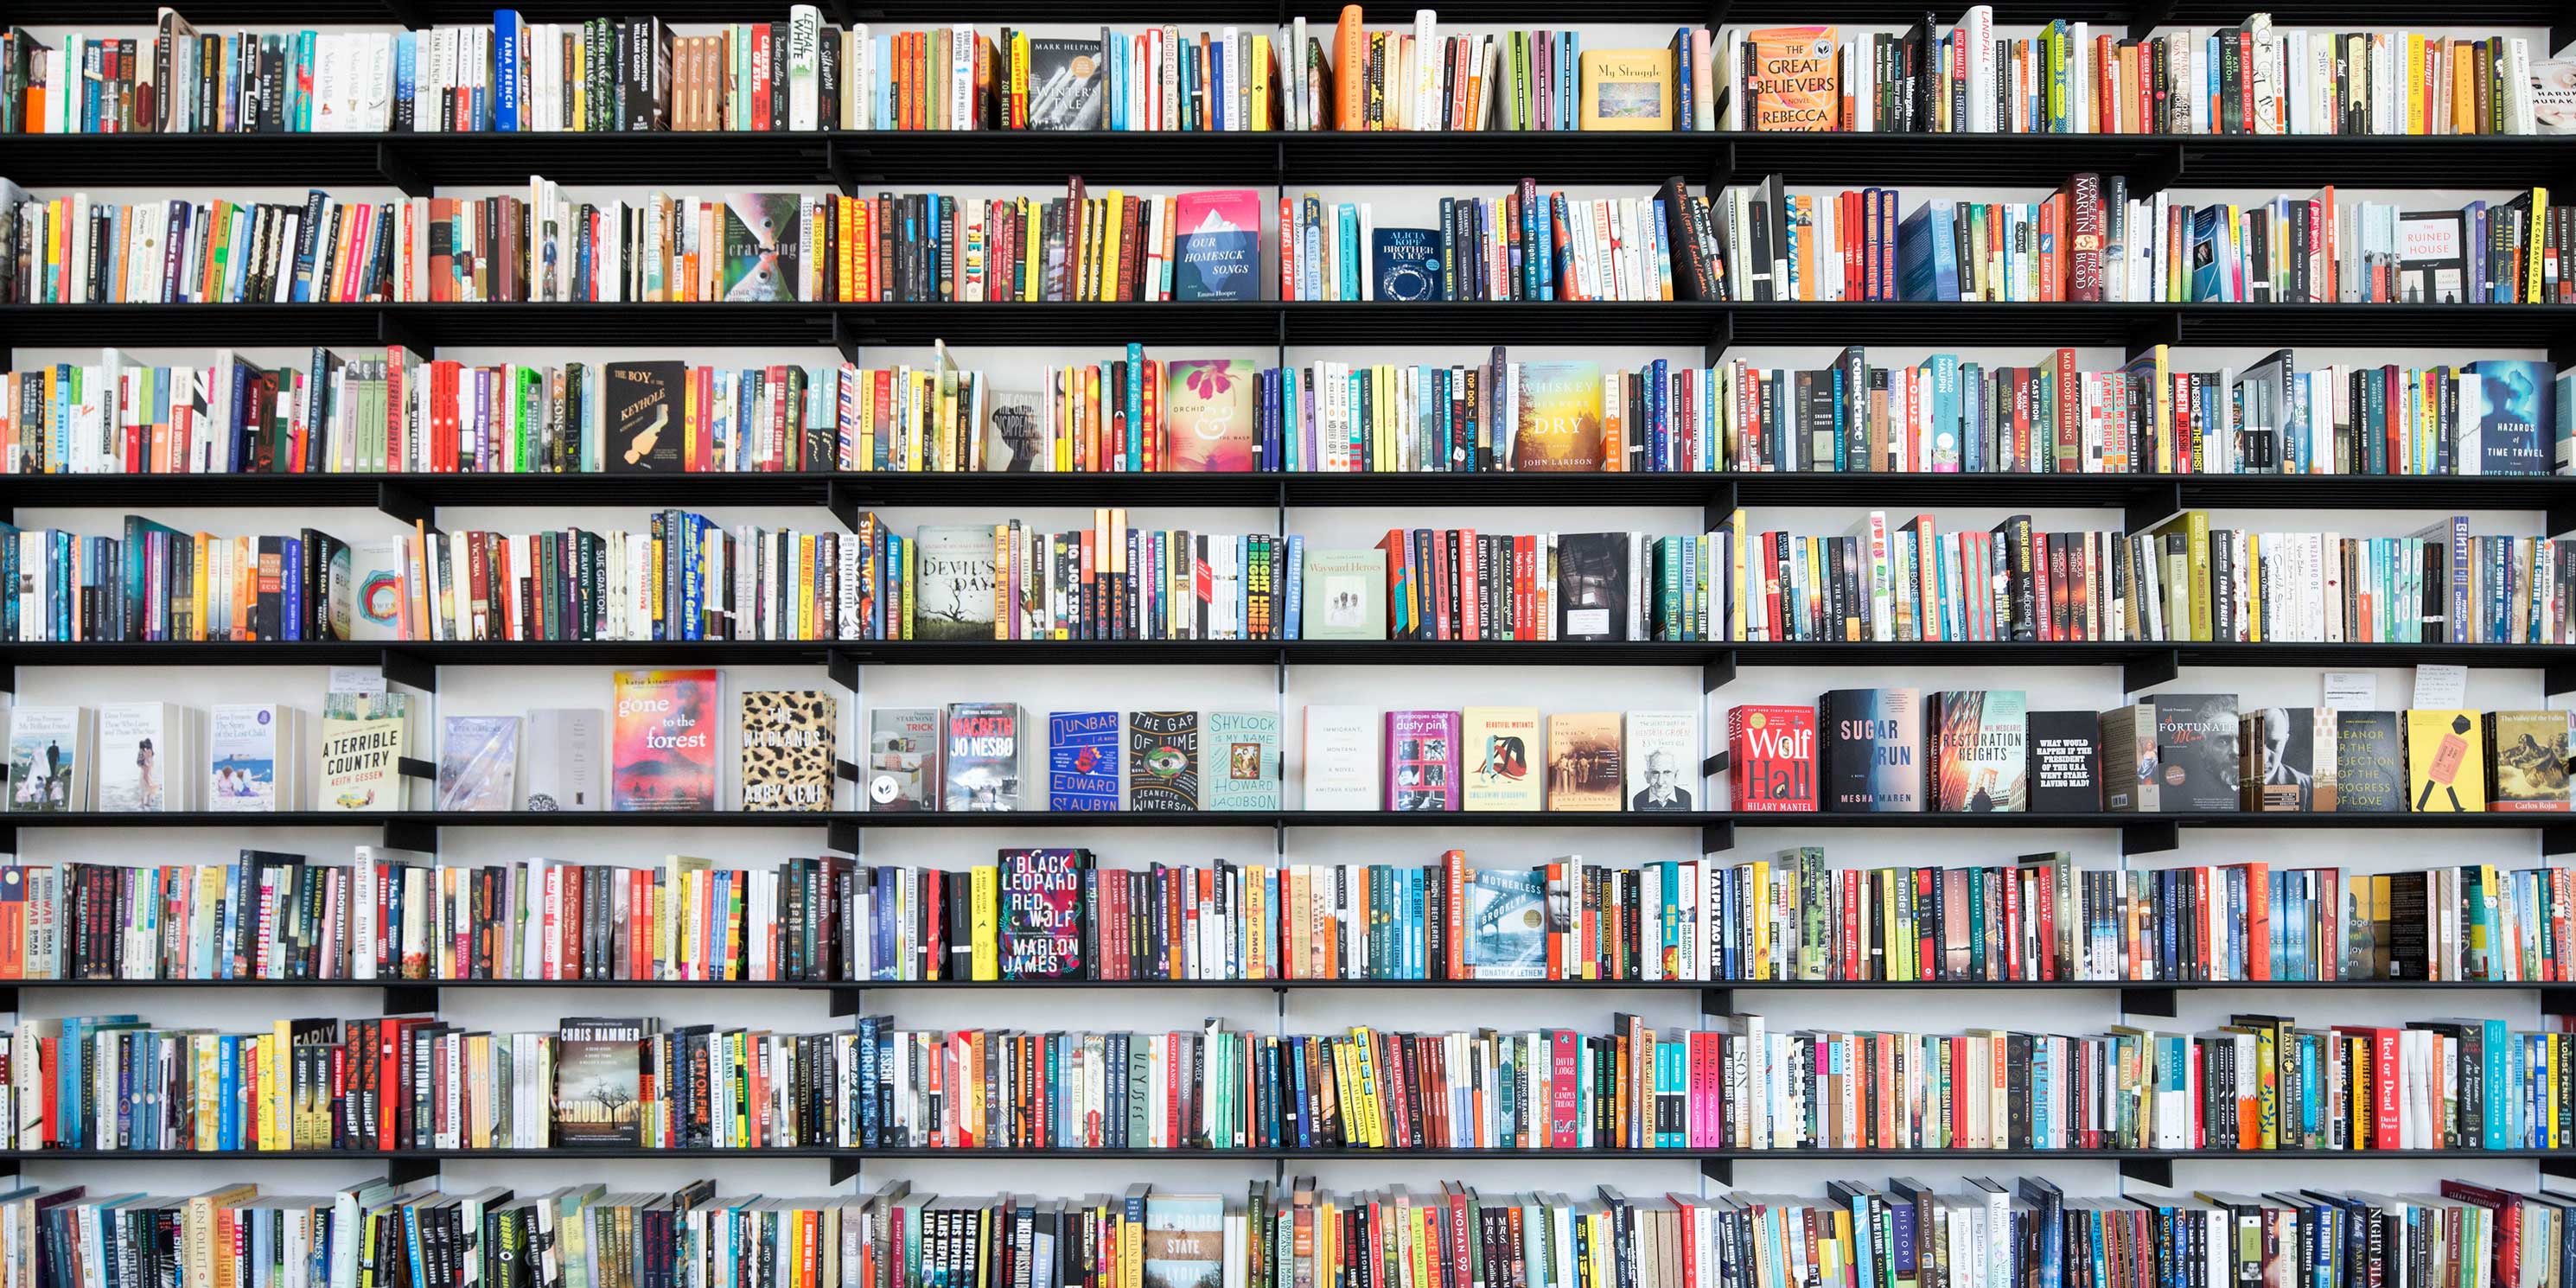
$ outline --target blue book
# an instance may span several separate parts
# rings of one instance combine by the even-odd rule
[[[502,132],[518,132],[522,127],[522,100],[519,86],[520,72],[520,44],[523,22],[520,14],[514,8],[494,11],[492,37],[495,52],[497,95],[495,106],[495,130]]]
[[[1439,236],[1432,228],[1382,227],[1371,230],[1371,271],[1378,301],[1427,301],[1441,298],[1439,275]]]
[[[1120,809],[1119,776],[1121,725],[1118,711],[1051,712],[1048,718],[1048,809],[1063,812],[1111,812]]]
[[[2553,368],[2545,361],[2488,359],[2471,362],[2467,367],[2475,398],[2461,398],[2460,421],[2453,456],[2461,472],[2494,475],[2547,475],[2554,467]]]

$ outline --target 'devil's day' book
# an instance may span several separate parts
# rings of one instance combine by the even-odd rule
[[[2030,809],[2037,812],[2058,813],[2096,812],[2102,809],[2102,789],[2099,716],[2093,711],[2033,711],[2028,714]]]
[[[723,673],[709,669],[616,672],[614,678],[611,766],[611,809],[618,812],[711,811],[718,808],[717,722]]]
[[[2401,711],[2336,711],[2337,777],[2335,812],[2378,813],[2407,813],[2405,728]]]
[[[1820,757],[1826,809],[1835,812],[1922,812],[1925,808],[1923,705],[1921,690],[1912,688],[1828,690],[1819,703]]]
[[[742,807],[747,811],[808,812],[828,811],[833,807],[837,750],[837,698],[830,692],[815,690],[747,690],[741,695],[738,732],[739,778]]]
[[[1275,711],[1212,711],[1206,714],[1203,745],[1205,766],[1204,807],[1211,810],[1278,810],[1281,806],[1281,769],[1279,716]]]
[[[1200,810],[1201,737],[1199,715],[1194,711],[1134,711],[1128,713],[1126,767],[1129,810],[1181,812]]]
[[[2497,812],[2567,812],[2570,808],[2570,712],[2542,710],[2486,713],[2486,739],[2489,749],[2488,809]]]
[[[635,1147],[641,1144],[643,1039],[654,1029],[654,1022],[642,1018],[567,1018],[559,1023],[555,1064],[555,1139],[563,1147]]]
[[[1463,769],[1463,808],[1468,811],[1537,811],[1544,807],[1540,757],[1543,735],[1538,709],[1531,707],[1479,707],[1467,707],[1461,712],[1460,763]]]
[[[879,708],[871,711],[868,758],[863,776],[869,810],[882,812],[931,811],[938,808],[941,713],[938,708]]]
[[[2406,756],[2410,807],[2413,812],[2448,813],[2481,812],[2485,809],[2483,730],[2480,713],[2470,711],[2409,709],[2406,713]]]
[[[2021,690],[1935,691],[1927,727],[1932,735],[1931,763],[1935,789],[1934,808],[1941,812],[2023,812],[2027,806],[2026,786],[2028,722],[2026,694]]]
[[[1003,849],[999,856],[999,974],[1004,979],[1071,979],[1083,974],[1084,877],[1094,858],[1087,849]]]
[[[1459,749],[1460,713],[1443,710],[1392,710],[1384,713],[1385,795],[1388,810],[1403,812],[1439,812],[1460,810],[1462,801]]]
[[[996,604],[995,540],[990,527],[926,526],[920,529],[915,545],[914,638],[925,640],[988,640],[994,637]]]
[[[1120,808],[1119,767],[1122,750],[1120,714],[1115,711],[1052,712],[1049,716],[1048,753],[1048,810],[1068,812],[1114,812]]]
[[[941,808],[949,812],[1011,812],[1021,808],[1025,714],[1017,703],[950,703],[946,709]]]
[[[1548,740],[1548,773],[1546,808],[1551,811],[1620,811],[1624,781],[1620,712],[1552,713],[1546,717]]]
[[[1728,766],[1733,809],[1751,812],[1809,812],[1817,810],[1817,714],[1813,706],[1760,705],[1733,707],[1728,715]]]

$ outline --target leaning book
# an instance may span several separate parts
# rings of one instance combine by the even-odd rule
[[[501,812],[514,808],[520,733],[519,716],[451,716],[444,718],[437,774],[437,808],[444,812]]]
[[[318,744],[317,810],[328,812],[382,812],[406,809],[408,793],[399,763],[407,747],[408,694],[379,692],[336,692],[327,696]]]

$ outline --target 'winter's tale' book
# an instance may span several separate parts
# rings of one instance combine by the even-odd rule
[[[890,812],[937,810],[938,804],[941,714],[938,708],[880,708],[871,712],[868,757],[863,776],[870,810]]]
[[[641,1142],[643,1040],[653,1027],[651,1021],[629,1018],[568,1018],[559,1024],[555,1065],[555,1138],[564,1147],[637,1147]]]
[[[2406,788],[2405,727],[2400,711],[2336,711],[2337,779],[2334,807],[2336,812],[2399,813],[2409,810]]]
[[[402,810],[408,806],[406,786],[398,764],[407,746],[408,694],[377,692],[365,693],[341,692],[327,695],[319,741],[319,790],[316,808],[325,811],[373,812]]]
[[[1385,791],[1388,810],[1403,812],[1459,811],[1463,802],[1459,758],[1460,713],[1442,710],[1391,710],[1384,714]]]
[[[1728,714],[1728,766],[1733,810],[1752,812],[1809,812],[1817,809],[1817,713],[1813,706],[1750,705],[1733,707]]]
[[[614,678],[611,790],[613,811],[711,811],[718,808],[717,716],[720,709],[722,674],[711,669],[616,672]]]
[[[1278,810],[1281,806],[1280,719],[1275,711],[1213,711],[1206,714],[1203,744],[1204,778],[1203,807],[1212,810]]]
[[[1004,849],[999,856],[1000,911],[999,926],[1000,977],[1006,979],[1070,979],[1083,974],[1084,882],[1093,857],[1087,849]]]
[[[1929,725],[1932,739],[1931,760],[1935,786],[1935,809],[1941,812],[2023,812],[2027,807],[2027,744],[2029,731],[2026,694],[2019,690],[1935,691]]]
[[[1548,743],[1547,809],[1553,811],[1591,811],[1614,812],[1621,809],[1625,781],[1621,714],[1617,712],[1553,713],[1547,717]]]
[[[2232,813],[2239,809],[2238,714],[2235,694],[2161,694],[2102,713],[2100,718],[2106,809],[2150,813]]]
[[[1017,703],[959,702],[946,706],[943,752],[941,809],[948,812],[1011,812],[1020,809],[1025,715]]]
[[[2241,790],[2245,809],[2258,812],[2332,811],[2334,807],[2334,741],[2331,709],[2271,707],[2245,714],[2240,721],[2239,747]]]
[[[1048,762],[1048,809],[1065,812],[1112,812],[1119,809],[1119,764],[1122,752],[1120,714],[1115,711],[1050,712],[1049,721]]]
[[[1819,701],[1820,755],[1827,810],[1834,812],[1920,812],[1924,810],[1923,715],[1921,690],[1910,688],[1830,690]]]
[[[2097,812],[2103,808],[2099,717],[2093,711],[2034,711],[2029,713],[2029,808],[2036,812],[2059,813]]]
[[[1687,812],[1699,808],[1698,794],[1702,789],[1699,719],[1693,711],[1632,711],[1625,714],[1623,758],[1628,809],[1649,812]]]
[[[837,750],[837,700],[832,693],[813,690],[750,690],[741,694],[738,737],[742,807],[749,811],[828,811],[833,807]]]
[[[2469,711],[2409,709],[2406,713],[2406,755],[2410,809],[2415,812],[2448,813],[2481,812],[2485,810],[2483,732],[2481,714]]]
[[[1193,811],[1201,808],[1201,734],[1199,714],[1194,711],[1136,711],[1128,713],[1126,770],[1129,810],[1171,812]]]
[[[1529,707],[1466,707],[1461,713],[1460,762],[1463,767],[1463,808],[1468,811],[1536,811],[1545,807],[1538,757],[1542,736],[1539,711]]]
[[[2487,788],[2489,810],[2499,812],[2564,812],[2570,809],[2569,770],[2570,712],[2541,710],[2490,712],[2485,717],[2490,770]]]
[[[1305,708],[1301,764],[1304,778],[1302,807],[1308,811],[1376,811],[1381,809],[1378,711],[1366,706],[1311,704]]]

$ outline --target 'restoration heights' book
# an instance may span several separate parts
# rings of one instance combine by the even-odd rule
[[[1943,812],[2024,812],[2028,806],[2027,778],[2029,726],[2026,694],[2019,690],[1961,690],[1935,692],[1928,727],[1932,737],[1931,760],[1936,810]]]

